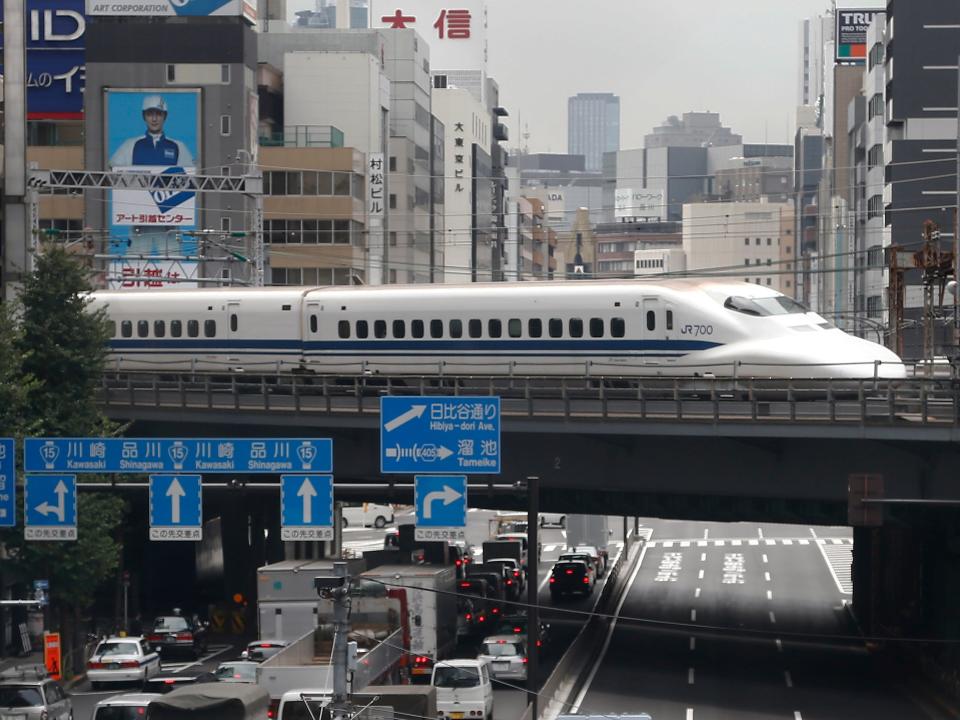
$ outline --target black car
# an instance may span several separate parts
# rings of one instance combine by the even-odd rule
[[[144,682],[142,692],[147,693],[157,693],[164,694],[182,686],[203,683],[212,683],[217,682],[217,678],[213,673],[207,672],[202,672],[190,675],[172,674],[174,675],[162,675],[156,676]]]
[[[528,638],[528,616],[522,615],[508,615],[501,617],[490,632],[494,635],[521,635]],[[537,647],[543,647],[549,643],[550,625],[541,621],[539,624],[540,630],[539,634],[535,641]]]
[[[171,654],[177,652],[192,654],[196,659],[207,651],[207,626],[196,617],[188,618],[180,615],[157,616],[151,629],[146,635],[146,640],[162,654]]]
[[[593,574],[591,568],[584,561],[565,561],[556,563],[553,567],[549,579],[551,597],[554,601],[564,594],[579,593],[590,595],[593,590]]]

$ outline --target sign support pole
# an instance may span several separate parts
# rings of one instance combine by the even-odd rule
[[[539,548],[539,478],[531,476],[526,479],[528,498],[527,533],[528,537],[527,570],[528,636],[528,666],[527,689],[528,700],[532,707],[530,717],[534,720],[538,719],[539,667],[539,654],[540,627],[538,598],[540,553]]]

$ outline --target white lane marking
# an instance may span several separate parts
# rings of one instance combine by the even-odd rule
[[[776,620],[774,612],[771,610],[769,613],[770,622],[773,624],[776,624]]]
[[[741,546],[742,542],[741,540],[733,540],[732,543],[733,546]]]
[[[817,546],[840,593],[848,595],[852,594],[852,546],[844,546],[824,545],[811,527],[811,533],[817,541]]]
[[[705,540],[709,539],[709,529],[707,528],[705,528],[703,534],[703,539]]]
[[[542,551],[545,552],[553,552],[559,546],[555,544],[551,544],[549,545],[545,545],[542,547]]]
[[[758,546],[759,544],[759,540],[753,539],[749,540],[748,541],[748,545],[753,546]]]
[[[799,711],[795,711],[794,714],[794,720],[803,720],[802,717],[801,713]]]
[[[706,559],[706,553],[701,553],[701,559],[700,557],[701,562],[704,562]]]
[[[543,579],[540,583],[538,587],[538,593],[542,592],[545,586],[548,584],[551,573],[548,569]]]
[[[779,653],[783,653],[783,647],[781,639],[777,638],[775,641],[776,646]]]
[[[213,646],[220,648],[212,652],[208,652],[208,654],[199,658],[195,661],[184,666],[172,672],[180,672],[196,665],[199,665],[217,656],[233,649],[233,646],[229,645],[223,646]]]
[[[766,583],[767,582],[771,582],[771,577],[769,572],[765,572],[764,574]]]
[[[694,712],[693,708],[688,708],[687,707],[686,712],[685,720],[693,720],[694,716]],[[802,719],[796,718],[794,719],[796,720],[800,720]]]
[[[688,669],[688,684],[693,685],[694,683],[694,677],[695,669],[691,667],[691,668]]]
[[[789,671],[785,671],[784,675],[785,677],[786,686],[789,688],[793,688],[793,683],[791,675]]]
[[[790,546],[794,543],[793,542],[791,539],[783,539],[782,541],[783,545]]]
[[[702,569],[700,569],[698,575],[698,579],[703,579],[704,577],[704,572],[706,572]]]
[[[698,542],[697,540],[697,546],[700,547],[707,547],[709,543],[703,540],[699,540]]]
[[[726,541],[722,540],[714,540],[713,543],[715,547],[723,547]]]
[[[804,546],[808,546],[809,544],[809,540],[805,539],[801,539],[797,542],[801,545]]]
[[[692,542],[688,541],[681,541],[680,546],[682,548],[689,548]]]
[[[597,672],[603,661],[607,652],[623,606],[641,568],[649,543],[644,543],[637,563],[622,593],[611,621],[603,647],[584,684],[571,707],[570,712],[576,714],[588,692]]]
[[[696,609],[692,609],[691,612],[691,622],[696,622]]]
[[[763,539],[764,537],[762,528],[758,528],[758,537],[759,539]]]
[[[773,546],[777,543],[775,542],[777,541],[769,539],[765,539],[765,544],[768,546]]]
[[[698,586],[695,590],[695,598],[699,598],[701,593],[701,588],[699,587]]]
[[[771,590],[767,590],[766,592],[767,598],[768,600],[772,600],[772,592]]]
[[[689,647],[690,651],[694,651],[696,647],[696,637],[693,636],[689,638]]]
[[[768,557],[766,554],[763,554],[762,557],[762,562],[766,564],[767,563],[769,562]]]
[[[836,545],[843,544],[844,540],[839,538],[832,538],[832,543]]]

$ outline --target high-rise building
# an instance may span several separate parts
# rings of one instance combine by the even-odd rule
[[[832,64],[832,58],[825,58],[825,45],[833,40],[834,28],[834,18],[830,13],[800,20],[799,35],[799,44],[801,55],[799,66],[797,89],[797,104],[803,106],[818,106],[824,94],[825,78],[825,68]]]
[[[704,147],[738,145],[743,143],[742,137],[721,124],[719,114],[710,112],[686,112],[680,118],[669,116],[663,124],[653,129],[653,132],[645,136],[644,147],[648,149],[667,147]]]
[[[589,171],[600,171],[603,167],[603,153],[614,152],[620,149],[620,98],[612,93],[581,93],[568,99],[568,152],[573,155],[583,155],[585,159],[585,169]]]

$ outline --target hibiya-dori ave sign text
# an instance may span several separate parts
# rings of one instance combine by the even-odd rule
[[[292,472],[332,473],[332,439],[303,439],[283,438],[239,439],[195,438],[191,439],[77,438],[26,438],[24,442],[24,464],[26,472],[45,473],[196,473],[217,474],[228,473],[273,474]]]

